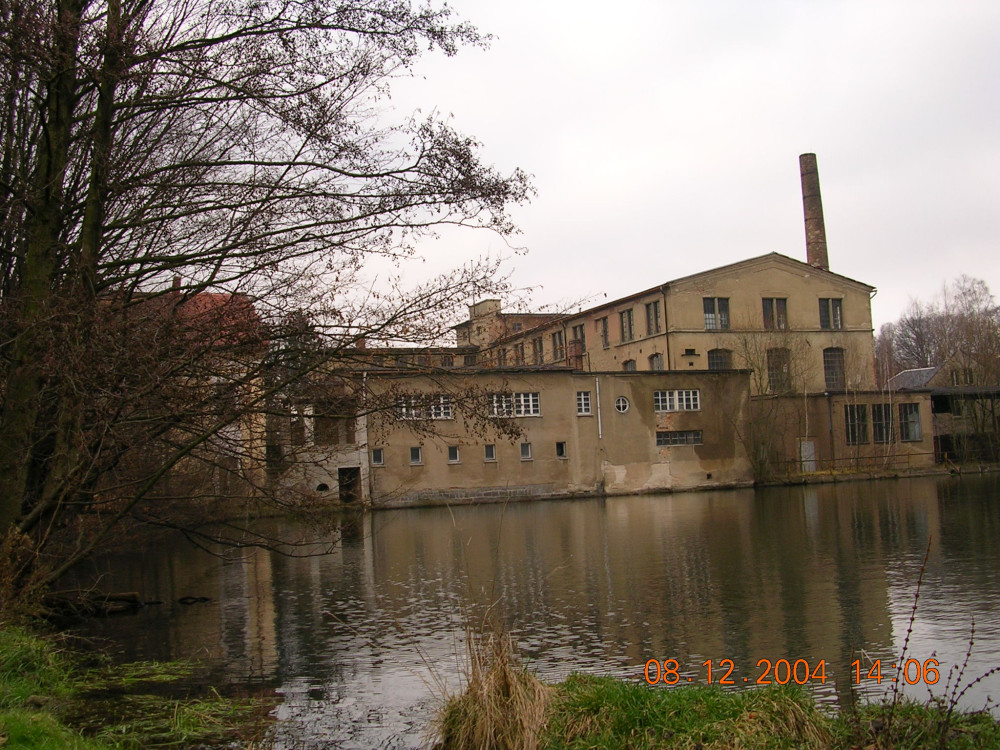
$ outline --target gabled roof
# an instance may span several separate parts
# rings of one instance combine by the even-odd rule
[[[633,294],[612,300],[578,312],[570,314],[564,317],[576,317],[606,308],[612,308],[630,300],[640,298],[670,286],[689,283],[699,279],[724,274],[736,273],[753,267],[776,263],[788,266],[796,272],[806,272],[810,274],[823,275],[835,280],[852,284],[870,293],[875,291],[875,287],[839,274],[816,267],[776,252],[746,259],[665,282]]]
[[[903,371],[890,378],[887,384],[888,388],[895,391],[904,390],[920,390],[930,388],[930,382],[936,374],[940,371],[942,366],[934,367],[916,368]]]
[[[667,282],[668,286],[697,280],[704,277],[735,272],[746,269],[753,266],[764,265],[770,262],[777,262],[791,267],[796,270],[830,277],[837,280],[858,286],[870,291],[874,291],[875,287],[856,280],[809,264],[791,257],[776,252],[772,252],[767,254],[746,259],[683,277]]]

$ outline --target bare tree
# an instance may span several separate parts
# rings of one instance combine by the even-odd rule
[[[992,389],[1000,384],[1000,309],[986,283],[982,280],[963,275],[944,287],[940,295],[932,301],[913,301],[900,320],[882,327],[877,345],[878,370],[890,376],[907,369],[926,367],[942,367],[943,385],[959,387],[950,397],[954,426],[961,425],[951,437],[957,457],[994,460],[1000,448],[998,433],[1000,414]]]
[[[389,341],[431,342],[457,305],[496,289],[495,263],[474,263],[416,289],[365,286],[363,269],[372,257],[397,261],[413,255],[416,240],[441,224],[471,225],[511,234],[508,205],[527,199],[530,189],[524,173],[501,174],[480,162],[477,143],[438,119],[388,124],[378,109],[389,83],[429,47],[452,55],[461,45],[485,43],[473,27],[452,21],[448,8],[412,7],[404,0],[230,2],[225,0],[0,0],[0,398],[0,532],[14,526],[40,557],[49,548],[51,579],[87,553],[117,520],[137,514],[180,462],[210,461],[253,431],[273,394],[370,336]],[[292,368],[297,345],[294,309],[312,316],[324,344]]]
[[[753,330],[750,324],[742,324],[737,320],[733,327],[738,331],[727,338],[727,343],[733,347],[734,366],[751,370],[751,404],[746,421],[733,422],[734,428],[750,459],[755,479],[760,481],[772,478],[781,467],[781,458],[795,455],[795,437],[803,435],[802,416],[804,412],[795,401],[795,397],[805,393],[812,374],[809,346],[803,334],[792,331],[771,331]]]
[[[998,383],[997,363],[1000,352],[997,335],[1000,330],[1000,309],[984,281],[963,275],[944,288],[938,298],[929,302],[914,300],[903,315],[896,322],[882,326],[876,346],[879,358],[879,369],[895,374],[901,370],[950,364],[969,371],[969,378],[981,383]]]

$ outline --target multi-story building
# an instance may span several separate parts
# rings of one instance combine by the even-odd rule
[[[370,498],[375,503],[408,503],[468,499],[609,494],[739,485],[756,480],[826,471],[881,472],[918,468],[933,463],[929,396],[917,393],[895,396],[876,390],[871,305],[874,287],[829,270],[814,156],[801,157],[807,242],[806,263],[775,252],[688,276],[572,314],[503,313],[501,300],[484,299],[471,306],[469,319],[455,327],[456,349],[366,351],[360,359],[370,365],[363,376],[367,421],[352,445],[333,452],[339,457],[300,472],[299,485],[311,492],[340,486],[342,496]],[[363,478],[361,493],[343,477]]]
[[[576,313],[543,322],[504,337],[482,342],[481,363],[493,367],[554,365],[589,371],[679,371],[750,369],[755,373],[753,394],[857,390],[874,388],[873,340],[870,301],[874,287],[774,252],[664,283],[653,288]],[[492,300],[470,307],[470,319],[461,329],[478,328],[483,309],[492,317],[499,313],[499,301]]]

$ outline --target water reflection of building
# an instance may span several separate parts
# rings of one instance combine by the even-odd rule
[[[894,637],[884,565],[885,555],[906,539],[934,534],[938,516],[933,489],[901,501],[874,484],[863,484],[774,490],[766,503],[756,502],[749,491],[620,499],[544,507],[545,524],[539,524],[537,507],[454,509],[455,524],[443,524],[437,511],[409,512],[404,523],[386,524],[374,538],[376,587],[383,592],[381,607],[406,611],[417,581],[407,581],[409,571],[422,570],[437,586],[458,587],[481,608],[493,604],[516,633],[530,633],[532,661],[555,671],[618,671],[653,658],[676,658],[690,671],[706,660],[732,659],[743,676],[755,678],[759,659],[826,659],[828,676],[845,697],[849,691],[849,664],[862,652],[891,659]],[[605,653],[595,656],[590,641],[599,638]],[[578,664],[565,655],[580,654]]]
[[[927,540],[932,540],[911,654],[921,661],[937,653],[943,665],[960,662],[967,642],[967,618],[974,615],[980,634],[975,659],[997,660],[996,592],[1000,587],[998,480],[960,483],[924,479],[638,497],[547,503],[379,511],[357,519],[323,556],[293,557],[262,551],[228,564],[179,545],[151,545],[141,558],[110,557],[103,562],[108,586],[174,601],[182,595],[211,595],[213,602],[186,607],[171,603],[140,616],[95,622],[95,632],[119,638],[143,658],[207,657],[223,664],[229,678],[278,677],[285,697],[307,718],[337,710],[366,712],[366,705],[425,700],[434,690],[418,672],[459,673],[466,624],[478,622],[488,606],[501,615],[534,669],[551,679],[575,670],[637,677],[647,658],[677,658],[691,676],[704,678],[704,660],[732,659],[742,676],[756,678],[758,659],[827,660],[826,697],[850,700],[850,663],[862,654],[892,662],[905,632]]]

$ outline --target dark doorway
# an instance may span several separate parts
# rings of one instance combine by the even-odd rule
[[[357,502],[360,498],[361,481],[360,472],[360,467],[348,467],[338,469],[339,496],[342,503],[352,503]]]

